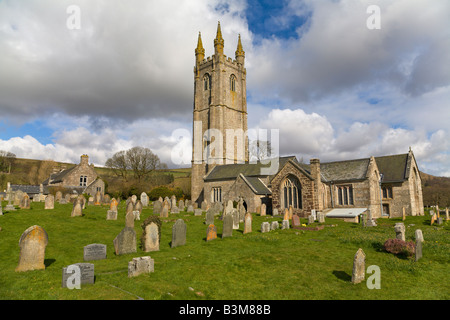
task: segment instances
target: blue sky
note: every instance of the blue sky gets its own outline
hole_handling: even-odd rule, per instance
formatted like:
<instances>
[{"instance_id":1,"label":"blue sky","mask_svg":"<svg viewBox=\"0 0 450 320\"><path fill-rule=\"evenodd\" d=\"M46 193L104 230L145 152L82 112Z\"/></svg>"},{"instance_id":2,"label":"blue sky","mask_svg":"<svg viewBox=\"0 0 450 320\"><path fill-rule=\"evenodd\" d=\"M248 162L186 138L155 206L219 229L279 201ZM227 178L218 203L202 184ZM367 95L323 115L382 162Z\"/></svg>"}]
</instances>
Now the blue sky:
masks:
<instances>
[{"instance_id":1,"label":"blue sky","mask_svg":"<svg viewBox=\"0 0 450 320\"><path fill-rule=\"evenodd\" d=\"M212 55L217 22L221 22L226 54L233 58L239 33L246 53L248 128L275 128L280 130L280 153L306 159L317 157L324 161L342 160L407 152L412 146L421 170L430 174L450 176L450 135L448 127L450 116L450 3L445 0L421 1L417 0L377 1L354 0L290 1L223 0L173 1L162 2L138 0L131 6L122 1L70 1L32 0L21 2L0 0L0 69L2 73L0 80L0 149L14 152L18 157L78 162L81 154L89 154L91 162L101 166L113 153L138 145L151 148L168 166L173 166L172 151L181 144L174 134L175 129L192 130L192 120L194 51L200 30L207 57ZM381 8L381 30L367 29L367 7L376 3ZM78 5L81 13L81 29L70 30L66 23L70 15L66 12L68 5ZM192 151L188 137L181 146L187 159Z\"/></svg>"}]
</instances>

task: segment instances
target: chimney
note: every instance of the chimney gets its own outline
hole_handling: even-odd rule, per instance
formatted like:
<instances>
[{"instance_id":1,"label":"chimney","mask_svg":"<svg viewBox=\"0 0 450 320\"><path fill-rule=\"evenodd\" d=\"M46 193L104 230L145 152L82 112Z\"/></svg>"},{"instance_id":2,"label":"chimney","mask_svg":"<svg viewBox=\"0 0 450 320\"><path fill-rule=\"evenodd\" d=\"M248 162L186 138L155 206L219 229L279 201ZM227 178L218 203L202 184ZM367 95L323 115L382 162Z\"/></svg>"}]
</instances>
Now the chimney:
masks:
<instances>
[{"instance_id":1,"label":"chimney","mask_svg":"<svg viewBox=\"0 0 450 320\"><path fill-rule=\"evenodd\" d=\"M84 154L83 154L80 159L80 163L81 165L85 165L87 166L89 165L88 161L89 163L89 159L88 155Z\"/></svg>"}]
</instances>

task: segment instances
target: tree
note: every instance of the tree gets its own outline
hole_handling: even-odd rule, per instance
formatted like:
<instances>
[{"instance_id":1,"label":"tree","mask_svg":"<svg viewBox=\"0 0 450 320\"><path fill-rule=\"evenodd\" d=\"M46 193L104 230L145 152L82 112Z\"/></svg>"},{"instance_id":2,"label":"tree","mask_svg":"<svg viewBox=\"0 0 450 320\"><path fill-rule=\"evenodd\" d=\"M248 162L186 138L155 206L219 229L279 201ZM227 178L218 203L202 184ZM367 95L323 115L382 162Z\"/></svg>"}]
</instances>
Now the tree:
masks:
<instances>
[{"instance_id":1,"label":"tree","mask_svg":"<svg viewBox=\"0 0 450 320\"><path fill-rule=\"evenodd\" d=\"M129 168L126 156L126 151L119 151L106 161L105 166L113 170L114 173L118 176L124 178L126 182L127 180L127 170L131 169Z\"/></svg>"},{"instance_id":2,"label":"tree","mask_svg":"<svg viewBox=\"0 0 450 320\"><path fill-rule=\"evenodd\" d=\"M166 163L161 163L159 157L148 148L138 147L134 147L125 151L119 151L106 161L105 166L112 169L116 175L123 177L127 182L127 171L130 170L133 172L135 178L140 182L143 177L153 171L158 169L167 168Z\"/></svg>"},{"instance_id":3,"label":"tree","mask_svg":"<svg viewBox=\"0 0 450 320\"><path fill-rule=\"evenodd\" d=\"M270 159L274 150L273 149L270 141L256 140L254 140L249 142L249 159L252 161L257 160L255 161L267 160L265 159Z\"/></svg>"},{"instance_id":4,"label":"tree","mask_svg":"<svg viewBox=\"0 0 450 320\"><path fill-rule=\"evenodd\" d=\"M16 159L16 155L14 153L6 151L0 150L0 171L2 172L6 172L10 173L11 172L11 168L14 163Z\"/></svg>"}]
</instances>

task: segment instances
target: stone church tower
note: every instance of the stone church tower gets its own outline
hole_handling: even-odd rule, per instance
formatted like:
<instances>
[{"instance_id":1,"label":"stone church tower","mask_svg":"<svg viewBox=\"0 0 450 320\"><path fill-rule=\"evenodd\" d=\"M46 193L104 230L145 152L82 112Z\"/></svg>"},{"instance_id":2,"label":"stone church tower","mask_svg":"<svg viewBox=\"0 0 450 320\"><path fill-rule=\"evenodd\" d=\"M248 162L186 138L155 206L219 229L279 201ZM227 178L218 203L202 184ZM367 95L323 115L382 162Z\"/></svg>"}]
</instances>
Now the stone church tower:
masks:
<instances>
[{"instance_id":1,"label":"stone church tower","mask_svg":"<svg viewBox=\"0 0 450 320\"><path fill-rule=\"evenodd\" d=\"M204 199L203 191L204 183L203 178L217 165L231 164L248 162L247 112L246 97L246 70L244 66L245 56L239 34L237 49L235 53L235 60L224 55L224 42L219 21L216 37L214 41L214 56L205 58L205 54L200 33L195 51L196 60L194 72L193 149L191 187L191 199L200 204Z\"/></svg>"}]
</instances>

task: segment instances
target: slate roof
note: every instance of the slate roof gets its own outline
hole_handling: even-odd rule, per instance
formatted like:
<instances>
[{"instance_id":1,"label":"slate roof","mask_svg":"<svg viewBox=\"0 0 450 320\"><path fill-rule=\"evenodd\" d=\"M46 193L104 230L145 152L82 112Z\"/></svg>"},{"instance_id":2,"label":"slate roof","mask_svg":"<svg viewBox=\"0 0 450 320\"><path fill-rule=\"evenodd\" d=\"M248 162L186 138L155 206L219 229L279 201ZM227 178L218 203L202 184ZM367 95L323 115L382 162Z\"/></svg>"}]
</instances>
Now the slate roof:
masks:
<instances>
[{"instance_id":1,"label":"slate roof","mask_svg":"<svg viewBox=\"0 0 450 320\"><path fill-rule=\"evenodd\" d=\"M241 174L246 177L252 177L261 176L261 169L265 167L268 168L271 164L263 164L259 162L257 163L234 164L222 165L216 166L205 178L204 180L207 181L235 179ZM295 156L288 157L279 157L279 170L283 167L285 163L291 159L297 162Z\"/></svg>"},{"instance_id":2,"label":"slate roof","mask_svg":"<svg viewBox=\"0 0 450 320\"><path fill-rule=\"evenodd\" d=\"M257 177L249 177L251 176L246 177L242 175L241 176L242 178L253 191L255 194L260 195L268 195L272 194L272 193L262 181Z\"/></svg>"},{"instance_id":3,"label":"slate roof","mask_svg":"<svg viewBox=\"0 0 450 320\"><path fill-rule=\"evenodd\" d=\"M400 154L398 155L393 155L387 156L375 157L376 162L380 172L383 176L382 182L386 183L389 182L399 182L407 180L409 177L409 170L411 163L413 157L408 154Z\"/></svg>"},{"instance_id":4,"label":"slate roof","mask_svg":"<svg viewBox=\"0 0 450 320\"><path fill-rule=\"evenodd\" d=\"M365 159L361 159L322 163L320 164L320 168L321 174L323 179L327 182L333 181L334 182L354 180L362 180L366 178L367 171L370 159L369 158Z\"/></svg>"},{"instance_id":5,"label":"slate roof","mask_svg":"<svg viewBox=\"0 0 450 320\"><path fill-rule=\"evenodd\" d=\"M44 185L48 185L49 183L49 179L51 179L51 183L58 183L62 182L64 177L70 173L76 166L71 168L63 170L57 173L53 174L50 175L50 178L46 179L43 183Z\"/></svg>"},{"instance_id":6,"label":"slate roof","mask_svg":"<svg viewBox=\"0 0 450 320\"><path fill-rule=\"evenodd\" d=\"M16 191L20 190L30 195L31 194L39 194L40 192L40 186L38 185L17 185L11 184L11 186L10 186L12 191ZM44 185L43 192L44 194L48 194L48 187L47 189Z\"/></svg>"}]
</instances>

